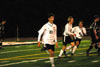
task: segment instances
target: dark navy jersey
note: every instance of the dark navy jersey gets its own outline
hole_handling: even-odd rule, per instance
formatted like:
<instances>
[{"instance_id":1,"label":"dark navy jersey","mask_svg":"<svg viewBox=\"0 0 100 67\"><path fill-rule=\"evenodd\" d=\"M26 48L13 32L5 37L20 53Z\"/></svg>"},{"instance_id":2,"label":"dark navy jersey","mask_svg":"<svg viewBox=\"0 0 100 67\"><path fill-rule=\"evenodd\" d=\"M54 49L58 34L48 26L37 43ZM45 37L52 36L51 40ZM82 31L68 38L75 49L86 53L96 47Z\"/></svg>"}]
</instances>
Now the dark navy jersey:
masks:
<instances>
[{"instance_id":1,"label":"dark navy jersey","mask_svg":"<svg viewBox=\"0 0 100 67\"><path fill-rule=\"evenodd\" d=\"M93 32L93 30L96 30L97 32L98 26L94 21L90 26L90 32Z\"/></svg>"},{"instance_id":2,"label":"dark navy jersey","mask_svg":"<svg viewBox=\"0 0 100 67\"><path fill-rule=\"evenodd\" d=\"M100 39L100 25L97 30L97 35Z\"/></svg>"}]
</instances>

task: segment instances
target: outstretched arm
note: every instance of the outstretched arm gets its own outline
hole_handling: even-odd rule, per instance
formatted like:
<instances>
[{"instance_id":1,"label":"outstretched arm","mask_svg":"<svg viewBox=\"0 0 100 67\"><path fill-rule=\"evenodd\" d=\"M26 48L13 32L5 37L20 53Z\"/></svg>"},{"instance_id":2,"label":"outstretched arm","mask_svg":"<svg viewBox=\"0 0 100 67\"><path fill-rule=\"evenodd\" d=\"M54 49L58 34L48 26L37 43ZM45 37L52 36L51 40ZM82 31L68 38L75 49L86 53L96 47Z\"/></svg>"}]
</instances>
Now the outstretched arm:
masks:
<instances>
[{"instance_id":1,"label":"outstretched arm","mask_svg":"<svg viewBox=\"0 0 100 67\"><path fill-rule=\"evenodd\" d=\"M40 47L40 40L42 35L45 30L45 25L37 32L39 33L38 36L38 47Z\"/></svg>"}]
</instances>

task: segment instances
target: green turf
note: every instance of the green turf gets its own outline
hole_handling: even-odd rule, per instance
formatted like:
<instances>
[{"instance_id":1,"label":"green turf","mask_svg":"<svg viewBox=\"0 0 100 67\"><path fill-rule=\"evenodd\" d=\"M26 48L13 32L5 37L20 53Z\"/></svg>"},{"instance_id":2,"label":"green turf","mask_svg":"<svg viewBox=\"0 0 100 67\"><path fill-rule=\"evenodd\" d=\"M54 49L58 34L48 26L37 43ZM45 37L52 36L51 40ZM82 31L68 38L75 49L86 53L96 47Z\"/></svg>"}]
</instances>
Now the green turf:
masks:
<instances>
[{"instance_id":1,"label":"green turf","mask_svg":"<svg viewBox=\"0 0 100 67\"><path fill-rule=\"evenodd\" d=\"M38 48L36 44L32 45L28 45L14 46L7 46L2 48L4 49L0 50L0 67L5 67L3 66L8 67L50 67L50 63L48 58L49 56L45 51L43 52L40 51L41 48ZM91 54L88 58L85 53L90 44L90 40L83 40L81 43L74 56L70 56L70 55L67 57L65 57L60 60L57 59L57 57L61 48L62 48L62 44L61 42L57 43L59 44L59 48L57 50L56 48L55 55L55 63L56 67L99 67L100 65L100 57L97 56L97 54ZM93 49L92 50L91 52L95 52L97 50Z\"/></svg>"}]
</instances>

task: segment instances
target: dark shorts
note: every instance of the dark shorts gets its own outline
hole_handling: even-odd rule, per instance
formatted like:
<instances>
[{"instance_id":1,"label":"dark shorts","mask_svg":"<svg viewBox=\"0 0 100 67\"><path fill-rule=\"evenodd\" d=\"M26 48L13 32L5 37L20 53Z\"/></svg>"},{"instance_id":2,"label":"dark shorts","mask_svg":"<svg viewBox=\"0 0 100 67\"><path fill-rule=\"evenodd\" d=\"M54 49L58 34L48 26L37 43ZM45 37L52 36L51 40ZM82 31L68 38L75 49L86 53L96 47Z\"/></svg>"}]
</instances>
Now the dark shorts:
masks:
<instances>
[{"instance_id":1,"label":"dark shorts","mask_svg":"<svg viewBox=\"0 0 100 67\"><path fill-rule=\"evenodd\" d=\"M76 41L74 42L79 41L80 44L81 40L82 39L77 38L73 40Z\"/></svg>"},{"instance_id":2,"label":"dark shorts","mask_svg":"<svg viewBox=\"0 0 100 67\"><path fill-rule=\"evenodd\" d=\"M55 51L55 46L54 45L46 44L46 46L47 50L52 49L50 50Z\"/></svg>"},{"instance_id":3,"label":"dark shorts","mask_svg":"<svg viewBox=\"0 0 100 67\"><path fill-rule=\"evenodd\" d=\"M75 45L78 40L80 45L81 42L81 39L78 38L74 39ZM78 46L79 48L79 45Z\"/></svg>"},{"instance_id":4,"label":"dark shorts","mask_svg":"<svg viewBox=\"0 0 100 67\"><path fill-rule=\"evenodd\" d=\"M74 42L70 36L64 36L64 34L62 39L63 45L67 46L66 45L72 42Z\"/></svg>"},{"instance_id":5,"label":"dark shorts","mask_svg":"<svg viewBox=\"0 0 100 67\"><path fill-rule=\"evenodd\" d=\"M99 39L98 38L98 42L100 42L100 32L97 32L97 35Z\"/></svg>"},{"instance_id":6,"label":"dark shorts","mask_svg":"<svg viewBox=\"0 0 100 67\"><path fill-rule=\"evenodd\" d=\"M97 40L94 34L91 33L90 37L91 35L91 39L92 43L97 43Z\"/></svg>"}]
</instances>

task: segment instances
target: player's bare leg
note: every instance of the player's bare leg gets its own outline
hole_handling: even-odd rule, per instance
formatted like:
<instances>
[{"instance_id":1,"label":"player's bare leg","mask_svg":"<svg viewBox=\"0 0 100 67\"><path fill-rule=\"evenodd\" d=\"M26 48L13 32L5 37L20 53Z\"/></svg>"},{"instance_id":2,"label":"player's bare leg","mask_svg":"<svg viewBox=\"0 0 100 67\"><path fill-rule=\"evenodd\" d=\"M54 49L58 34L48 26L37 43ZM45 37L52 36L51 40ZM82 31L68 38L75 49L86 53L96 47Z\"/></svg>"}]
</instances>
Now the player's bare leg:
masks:
<instances>
[{"instance_id":1,"label":"player's bare leg","mask_svg":"<svg viewBox=\"0 0 100 67\"><path fill-rule=\"evenodd\" d=\"M66 48L66 46L64 44L63 47L61 50L58 58L62 58L61 57L64 52Z\"/></svg>"},{"instance_id":2,"label":"player's bare leg","mask_svg":"<svg viewBox=\"0 0 100 67\"><path fill-rule=\"evenodd\" d=\"M72 54L74 54L76 50L79 45L79 41L76 41L76 45L73 47Z\"/></svg>"},{"instance_id":3,"label":"player's bare leg","mask_svg":"<svg viewBox=\"0 0 100 67\"><path fill-rule=\"evenodd\" d=\"M75 45L75 43L73 42L71 43L72 49L72 51L70 52L72 52ZM70 54L73 55L73 53Z\"/></svg>"},{"instance_id":4,"label":"player's bare leg","mask_svg":"<svg viewBox=\"0 0 100 67\"><path fill-rule=\"evenodd\" d=\"M66 46L66 50L68 50L72 48L72 46L70 44L67 48Z\"/></svg>"},{"instance_id":5,"label":"player's bare leg","mask_svg":"<svg viewBox=\"0 0 100 67\"><path fill-rule=\"evenodd\" d=\"M71 53L72 51L72 45L70 45L67 47L66 48L64 52L64 55L67 56L67 54ZM69 52L66 52L66 50L69 50Z\"/></svg>"},{"instance_id":6,"label":"player's bare leg","mask_svg":"<svg viewBox=\"0 0 100 67\"><path fill-rule=\"evenodd\" d=\"M50 55L50 57L51 67L55 67L54 60L54 51L50 49L48 51Z\"/></svg>"},{"instance_id":7,"label":"player's bare leg","mask_svg":"<svg viewBox=\"0 0 100 67\"><path fill-rule=\"evenodd\" d=\"M73 48L75 45L75 43L73 42L69 44L71 44L71 45L67 47L66 46L65 52L67 50L71 50L64 55L66 55L70 53L72 53Z\"/></svg>"}]
</instances>

